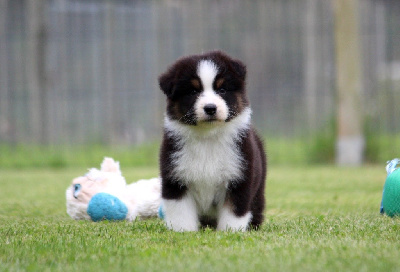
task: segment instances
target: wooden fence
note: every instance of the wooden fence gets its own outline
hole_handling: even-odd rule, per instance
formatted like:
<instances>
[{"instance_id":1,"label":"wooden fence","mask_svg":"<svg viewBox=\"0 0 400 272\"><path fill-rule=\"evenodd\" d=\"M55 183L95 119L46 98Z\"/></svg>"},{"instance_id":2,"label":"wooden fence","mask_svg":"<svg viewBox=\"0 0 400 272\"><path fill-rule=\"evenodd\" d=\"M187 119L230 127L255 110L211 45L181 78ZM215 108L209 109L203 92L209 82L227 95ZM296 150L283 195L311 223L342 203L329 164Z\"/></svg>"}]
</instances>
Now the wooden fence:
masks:
<instances>
[{"instance_id":1,"label":"wooden fence","mask_svg":"<svg viewBox=\"0 0 400 272\"><path fill-rule=\"evenodd\" d=\"M164 99L157 85L157 76L177 58L184 55L220 49L244 61L248 67L248 87L256 125L265 136L276 138L309 138L317 135L334 133L336 114L336 85L334 8L331 0L255 0L251 1L205 0L188 1L176 0L95 1L89 0L0 0L0 143L57 144L67 145L93 143L131 145L159 139L163 117ZM367 133L400 134L400 45L400 2L393 0L358 0L362 82L362 114Z\"/></svg>"}]
</instances>

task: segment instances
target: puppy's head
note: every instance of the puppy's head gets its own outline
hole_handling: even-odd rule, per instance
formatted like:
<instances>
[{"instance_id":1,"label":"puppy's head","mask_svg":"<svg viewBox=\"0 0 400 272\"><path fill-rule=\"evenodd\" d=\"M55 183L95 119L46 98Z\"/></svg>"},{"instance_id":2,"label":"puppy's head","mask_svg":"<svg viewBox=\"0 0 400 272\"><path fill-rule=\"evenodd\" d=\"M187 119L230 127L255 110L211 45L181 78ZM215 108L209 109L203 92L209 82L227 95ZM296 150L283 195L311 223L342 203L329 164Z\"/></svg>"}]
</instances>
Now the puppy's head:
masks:
<instances>
[{"instance_id":1,"label":"puppy's head","mask_svg":"<svg viewBox=\"0 0 400 272\"><path fill-rule=\"evenodd\" d=\"M222 52L215 51L200 55L195 55L186 57L179 60L174 64L163 74L159 78L159 84L161 89L167 97L167 115L170 119L175 120L188 125L197 125L201 123L209 123L228 122L243 111L248 105L248 100L245 93L245 89L246 67L239 61L231 58Z\"/></svg>"}]
</instances>

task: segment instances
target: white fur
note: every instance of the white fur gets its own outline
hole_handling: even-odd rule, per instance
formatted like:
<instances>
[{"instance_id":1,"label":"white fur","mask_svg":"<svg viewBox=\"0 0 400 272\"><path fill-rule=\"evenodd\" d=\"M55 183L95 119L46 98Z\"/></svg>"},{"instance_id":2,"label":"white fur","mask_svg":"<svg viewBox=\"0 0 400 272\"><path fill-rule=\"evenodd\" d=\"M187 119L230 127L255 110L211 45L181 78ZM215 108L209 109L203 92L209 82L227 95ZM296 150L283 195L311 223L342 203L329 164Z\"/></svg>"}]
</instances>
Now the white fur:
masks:
<instances>
[{"instance_id":1,"label":"white fur","mask_svg":"<svg viewBox=\"0 0 400 272\"><path fill-rule=\"evenodd\" d=\"M120 170L120 166L119 162L114 160L114 159L107 157L106 156L101 164L101 171L104 172L109 172L117 174L121 176L122 176L122 174Z\"/></svg>"},{"instance_id":2,"label":"white fur","mask_svg":"<svg viewBox=\"0 0 400 272\"><path fill-rule=\"evenodd\" d=\"M129 207L131 207L130 212L126 219L132 221L138 216L142 218L155 217L153 216L157 215L161 200L161 183L159 178L153 178L148 180L140 180L134 183L128 185L124 191L125 195L121 197L124 202L128 204Z\"/></svg>"},{"instance_id":3,"label":"white fur","mask_svg":"<svg viewBox=\"0 0 400 272\"><path fill-rule=\"evenodd\" d=\"M112 181L110 182L104 182L102 186L99 190L99 192L103 192L111 194L117 196L122 192L123 192L126 187L126 181L124 177L122 175L119 169L119 167L117 171L113 172L104 171L103 169L99 170L95 168L91 168L87 174L86 175L87 178L95 183L99 183L105 180Z\"/></svg>"},{"instance_id":4,"label":"white fur","mask_svg":"<svg viewBox=\"0 0 400 272\"><path fill-rule=\"evenodd\" d=\"M216 104L217 110L215 117L218 121L225 121L228 117L229 113L229 109L225 101L222 97L217 94L213 88L213 83L218 72L218 68L212 61L208 60L204 60L199 63L197 70L197 73L202 83L203 91L200 95L194 106L197 121L206 121L209 117L204 110L204 106L208 104Z\"/></svg>"},{"instance_id":5,"label":"white fur","mask_svg":"<svg viewBox=\"0 0 400 272\"><path fill-rule=\"evenodd\" d=\"M88 203L82 202L78 200L73 197L73 188L71 185L66 191L66 202L67 214L70 215L73 219L78 220L89 220L91 219L87 212Z\"/></svg>"},{"instance_id":6,"label":"white fur","mask_svg":"<svg viewBox=\"0 0 400 272\"><path fill-rule=\"evenodd\" d=\"M199 183L193 183L189 184L189 194L192 196L196 203L197 210L199 215L205 215L216 218L219 210L223 206L224 202L226 196L227 182L225 182L218 185L217 184Z\"/></svg>"},{"instance_id":7,"label":"white fur","mask_svg":"<svg viewBox=\"0 0 400 272\"><path fill-rule=\"evenodd\" d=\"M168 228L177 231L197 231L199 222L198 221L198 216L196 204L194 200L191 195L185 195L182 199L176 200L169 200L163 199L163 207L165 214L165 221Z\"/></svg>"},{"instance_id":8,"label":"white fur","mask_svg":"<svg viewBox=\"0 0 400 272\"><path fill-rule=\"evenodd\" d=\"M210 60L203 60L199 62L197 69L197 73L200 78L202 82L203 88L205 90L209 90L213 89L213 83L218 72L218 68L215 63Z\"/></svg>"},{"instance_id":9,"label":"white fur","mask_svg":"<svg viewBox=\"0 0 400 272\"><path fill-rule=\"evenodd\" d=\"M181 149L172 155L174 167L174 174L177 179L183 180L189 183L196 183L200 184L205 183L217 185L233 180L242 178L242 170L245 163L236 142L249 127L250 124L251 112L250 108L246 108L243 112L229 122L221 124L206 124L195 126L189 126L182 124L178 121L165 118L165 126L166 132L177 140Z\"/></svg>"},{"instance_id":10,"label":"white fur","mask_svg":"<svg viewBox=\"0 0 400 272\"><path fill-rule=\"evenodd\" d=\"M252 216L251 212L246 213L244 216L240 217L236 216L232 211L231 206L230 208L228 205L224 205L219 214L217 230L239 231L246 231L247 228Z\"/></svg>"},{"instance_id":11,"label":"white fur","mask_svg":"<svg viewBox=\"0 0 400 272\"><path fill-rule=\"evenodd\" d=\"M218 124L204 124L196 126L188 126L165 117L165 128L167 133L176 139L180 148L176 153L172 154L172 162L174 166L173 174L177 180L183 181L188 187L187 199L176 201L180 204L171 204L169 208L165 210L165 214L170 222L166 224L176 231L175 225L184 229L182 225L189 224L192 231L194 222L192 213L196 213L196 218L200 215L208 215L217 216L222 208L226 194L226 190L230 182L237 180L242 178L243 168L246 164L242 156L236 141L249 129L251 114L250 108L246 108L243 112L229 122ZM188 215L190 223L179 222ZM236 230L238 226L229 224L232 229Z\"/></svg>"}]
</instances>

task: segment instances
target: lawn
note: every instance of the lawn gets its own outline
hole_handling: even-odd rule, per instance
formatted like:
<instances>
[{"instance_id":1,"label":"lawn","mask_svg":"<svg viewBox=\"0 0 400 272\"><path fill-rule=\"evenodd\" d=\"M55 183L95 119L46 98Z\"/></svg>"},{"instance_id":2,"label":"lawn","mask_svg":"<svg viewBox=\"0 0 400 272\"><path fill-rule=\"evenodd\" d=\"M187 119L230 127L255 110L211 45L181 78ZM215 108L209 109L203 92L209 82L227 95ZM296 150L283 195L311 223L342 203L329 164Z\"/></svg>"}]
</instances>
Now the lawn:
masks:
<instances>
[{"instance_id":1,"label":"lawn","mask_svg":"<svg viewBox=\"0 0 400 272\"><path fill-rule=\"evenodd\" d=\"M265 222L260 230L243 233L218 232L208 229L195 233L175 233L167 230L160 219L132 222L99 222L75 221L69 218L65 210L65 191L72 178L85 172L85 168L50 169L0 170L0 271L258 271L398 271L400 266L400 220L379 215L379 204L385 176L384 166L366 166L362 168L337 168L328 166L308 167L288 166L270 166L267 185L268 204ZM132 181L157 175L157 169L144 167L128 168L121 167L126 179Z\"/></svg>"}]
</instances>

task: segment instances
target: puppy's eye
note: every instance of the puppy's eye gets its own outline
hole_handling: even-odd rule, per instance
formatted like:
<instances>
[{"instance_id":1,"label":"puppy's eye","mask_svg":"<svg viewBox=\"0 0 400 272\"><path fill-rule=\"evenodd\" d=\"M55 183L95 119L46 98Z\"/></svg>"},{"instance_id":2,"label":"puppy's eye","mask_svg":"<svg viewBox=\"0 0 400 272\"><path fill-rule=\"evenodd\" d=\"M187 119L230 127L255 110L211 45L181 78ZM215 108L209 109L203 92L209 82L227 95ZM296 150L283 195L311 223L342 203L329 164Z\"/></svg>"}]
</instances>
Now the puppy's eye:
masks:
<instances>
[{"instance_id":1,"label":"puppy's eye","mask_svg":"<svg viewBox=\"0 0 400 272\"><path fill-rule=\"evenodd\" d=\"M77 198L81 190L81 185L79 184L75 184L73 190L73 194L74 198Z\"/></svg>"},{"instance_id":2,"label":"puppy's eye","mask_svg":"<svg viewBox=\"0 0 400 272\"><path fill-rule=\"evenodd\" d=\"M197 95L199 92L200 91L196 89L192 89L191 94L193 95Z\"/></svg>"},{"instance_id":3,"label":"puppy's eye","mask_svg":"<svg viewBox=\"0 0 400 272\"><path fill-rule=\"evenodd\" d=\"M226 93L226 89L222 88L221 88L217 90L218 94L225 94Z\"/></svg>"}]
</instances>

